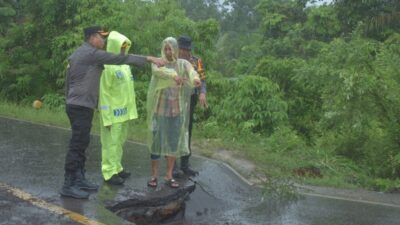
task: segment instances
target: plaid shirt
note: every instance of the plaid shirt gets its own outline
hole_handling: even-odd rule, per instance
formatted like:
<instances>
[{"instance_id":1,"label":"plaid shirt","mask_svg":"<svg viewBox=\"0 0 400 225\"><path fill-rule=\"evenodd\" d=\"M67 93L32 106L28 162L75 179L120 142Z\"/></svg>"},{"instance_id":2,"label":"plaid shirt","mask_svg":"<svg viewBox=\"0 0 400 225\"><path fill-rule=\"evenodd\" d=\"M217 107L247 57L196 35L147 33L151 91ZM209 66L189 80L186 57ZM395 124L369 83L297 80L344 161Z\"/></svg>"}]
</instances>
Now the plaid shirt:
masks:
<instances>
[{"instance_id":1,"label":"plaid shirt","mask_svg":"<svg viewBox=\"0 0 400 225\"><path fill-rule=\"evenodd\" d=\"M177 87L173 87L162 90L160 94L156 111L157 114L160 115L168 117L174 117L179 115L180 113L179 98L180 87L176 86Z\"/></svg>"}]
</instances>

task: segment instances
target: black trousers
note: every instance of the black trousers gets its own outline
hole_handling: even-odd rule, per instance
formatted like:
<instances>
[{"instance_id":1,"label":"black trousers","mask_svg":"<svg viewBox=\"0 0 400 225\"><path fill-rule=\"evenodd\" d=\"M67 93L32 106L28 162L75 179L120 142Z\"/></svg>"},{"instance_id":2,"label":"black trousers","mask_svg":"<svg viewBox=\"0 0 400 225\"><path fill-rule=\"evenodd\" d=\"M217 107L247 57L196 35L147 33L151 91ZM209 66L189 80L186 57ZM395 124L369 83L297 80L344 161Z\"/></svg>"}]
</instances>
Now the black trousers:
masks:
<instances>
[{"instance_id":1,"label":"black trousers","mask_svg":"<svg viewBox=\"0 0 400 225\"><path fill-rule=\"evenodd\" d=\"M72 131L72 135L69 143L69 147L68 151L66 155L65 164L65 174L74 174L78 169L84 170L86 158L85 153L90 141L90 131L91 129L94 110L86 107L74 105L66 105L66 112L70 121Z\"/></svg>"},{"instance_id":2,"label":"black trousers","mask_svg":"<svg viewBox=\"0 0 400 225\"><path fill-rule=\"evenodd\" d=\"M181 165L180 163L181 169L189 168L189 158L191 155L191 144L192 132L194 116L195 107L197 104L198 98L198 94L192 94L191 96L189 116L189 128L188 126L189 132L189 140L188 138L189 146L189 154L181 157Z\"/></svg>"}]
</instances>

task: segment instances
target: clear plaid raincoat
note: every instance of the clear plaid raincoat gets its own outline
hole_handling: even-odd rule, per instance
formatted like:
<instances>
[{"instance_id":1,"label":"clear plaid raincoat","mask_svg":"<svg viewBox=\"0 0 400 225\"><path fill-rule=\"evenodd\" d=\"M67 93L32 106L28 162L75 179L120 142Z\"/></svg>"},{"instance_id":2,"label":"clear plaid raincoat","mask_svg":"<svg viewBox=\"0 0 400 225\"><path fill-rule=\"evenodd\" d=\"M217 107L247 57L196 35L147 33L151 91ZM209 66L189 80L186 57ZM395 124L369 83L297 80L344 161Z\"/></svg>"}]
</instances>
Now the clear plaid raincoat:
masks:
<instances>
[{"instance_id":1,"label":"clear plaid raincoat","mask_svg":"<svg viewBox=\"0 0 400 225\"><path fill-rule=\"evenodd\" d=\"M168 45L171 47L173 54L173 60L161 68L152 64L152 76L148 91L147 100L147 114L148 136L148 146L151 154L162 156L172 156L179 157L189 154L188 137L189 111L190 99L194 86L194 80L199 80L198 75L189 61L182 59L178 59L178 46L175 38L169 37L162 42L161 54L163 59L167 60L165 53L165 46ZM177 75L184 79L183 83L179 85L173 80Z\"/></svg>"}]
</instances>

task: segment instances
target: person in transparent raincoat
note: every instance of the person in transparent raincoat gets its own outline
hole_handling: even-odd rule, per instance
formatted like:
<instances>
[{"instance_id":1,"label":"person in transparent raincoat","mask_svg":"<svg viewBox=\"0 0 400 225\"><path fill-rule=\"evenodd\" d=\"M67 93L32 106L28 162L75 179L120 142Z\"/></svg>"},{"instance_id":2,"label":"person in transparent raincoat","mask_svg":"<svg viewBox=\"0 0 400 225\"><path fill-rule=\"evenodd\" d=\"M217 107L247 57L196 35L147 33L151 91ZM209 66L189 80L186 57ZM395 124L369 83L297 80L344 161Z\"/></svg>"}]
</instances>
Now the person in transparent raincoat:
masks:
<instances>
[{"instance_id":1,"label":"person in transparent raincoat","mask_svg":"<svg viewBox=\"0 0 400 225\"><path fill-rule=\"evenodd\" d=\"M198 87L201 83L198 75L191 64L186 60L178 58L178 45L175 38L169 37L162 42L161 55L167 62L166 66L160 67L152 64L152 76L148 91L147 102L148 147L151 154L151 160L152 176L147 185L153 187L157 187L158 169L160 155L167 159L167 168L165 178L170 187L176 188L180 185L173 179L172 172L176 157L180 157L189 154L188 135L190 100L194 87Z\"/></svg>"},{"instance_id":2,"label":"person in transparent raincoat","mask_svg":"<svg viewBox=\"0 0 400 225\"><path fill-rule=\"evenodd\" d=\"M102 157L101 166L103 178L107 183L115 185L122 185L126 178L130 177L130 173L124 169L121 162L123 153L123 146L127 138L128 128L128 122L138 117L135 100L134 81L131 71L130 66L126 65L105 65L100 81L99 103L100 121L100 129L102 149ZM107 46L107 52L124 55L127 54L131 46L131 41L125 36L115 31L111 31L108 37Z\"/></svg>"}]
</instances>

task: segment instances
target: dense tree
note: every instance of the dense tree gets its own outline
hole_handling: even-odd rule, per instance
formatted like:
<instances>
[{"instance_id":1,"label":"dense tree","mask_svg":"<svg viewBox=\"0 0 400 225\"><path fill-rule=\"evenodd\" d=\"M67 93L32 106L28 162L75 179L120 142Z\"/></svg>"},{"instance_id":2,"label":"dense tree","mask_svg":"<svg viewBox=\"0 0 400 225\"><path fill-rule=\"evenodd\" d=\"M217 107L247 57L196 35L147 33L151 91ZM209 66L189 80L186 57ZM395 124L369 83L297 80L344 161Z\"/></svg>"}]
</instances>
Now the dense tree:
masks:
<instances>
[{"instance_id":1,"label":"dense tree","mask_svg":"<svg viewBox=\"0 0 400 225\"><path fill-rule=\"evenodd\" d=\"M375 38L381 40L383 40L394 32L400 32L400 25L398 21L400 17L400 2L396 0L334 0L334 5L342 24L342 28L345 35L350 34L356 27L361 26L369 37Z\"/></svg>"},{"instance_id":2,"label":"dense tree","mask_svg":"<svg viewBox=\"0 0 400 225\"><path fill-rule=\"evenodd\" d=\"M210 18L213 18L219 21L219 19L220 21L222 16L221 11L223 10L223 6L221 4L219 0L205 0L201 1L197 0L178 0L178 1L183 9L185 9L186 13L187 16L196 21L199 20L206 20Z\"/></svg>"},{"instance_id":3,"label":"dense tree","mask_svg":"<svg viewBox=\"0 0 400 225\"><path fill-rule=\"evenodd\" d=\"M18 1L8 0L1 0L0 3L0 34L4 35L4 31L5 32L7 27L12 25L15 21L18 9Z\"/></svg>"},{"instance_id":4,"label":"dense tree","mask_svg":"<svg viewBox=\"0 0 400 225\"><path fill-rule=\"evenodd\" d=\"M2 96L18 101L41 97L50 93L62 95L67 57L83 41L82 28L94 24L100 24L111 30L118 30L132 38L134 43L132 51L138 54L147 54L158 55L161 41L168 36L175 36L186 33L193 36L199 47L203 47L208 50L203 52L207 57L207 62L213 62L212 45L212 36L217 34L219 28L215 20L201 21L197 23L187 18L179 7L176 1L157 1L145 2L137 0L125 1L106 0L102 1L63 1L57 0L33 1L21 0L19 4L21 12L21 25L7 28L7 38L0 43L5 49L0 54L2 61L0 68L0 83ZM16 20L16 14L8 14L14 20ZM144 73L140 71L136 73ZM62 98L58 98L62 102Z\"/></svg>"}]
</instances>

